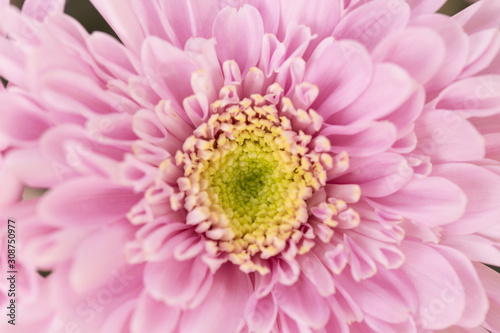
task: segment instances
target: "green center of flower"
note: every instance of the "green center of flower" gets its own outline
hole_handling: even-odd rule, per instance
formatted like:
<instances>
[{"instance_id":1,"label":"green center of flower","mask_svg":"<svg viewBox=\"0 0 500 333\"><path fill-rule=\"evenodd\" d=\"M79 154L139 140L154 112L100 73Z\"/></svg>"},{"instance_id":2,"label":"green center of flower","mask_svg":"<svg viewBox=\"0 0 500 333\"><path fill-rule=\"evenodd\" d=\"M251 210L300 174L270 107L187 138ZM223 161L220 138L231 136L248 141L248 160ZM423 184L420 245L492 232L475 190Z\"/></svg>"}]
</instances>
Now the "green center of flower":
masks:
<instances>
[{"instance_id":1,"label":"green center of flower","mask_svg":"<svg viewBox=\"0 0 500 333\"><path fill-rule=\"evenodd\" d=\"M248 270L257 269L251 258L259 253L260 258L267 259L283 250L288 239L293 238L301 225L307 222L308 216L307 201L321 186L325 185L326 175L325 165L332 165L330 155L310 149L312 137L301 131L294 131L290 120L279 113L275 104L268 105L262 96L256 95L233 104L223 105L220 101L211 105L214 113L208 121L196 129L193 136L188 138L176 156L176 163L184 168L184 176L178 180L185 207L188 211L187 223L197 226L196 231L205 234L208 240L207 250L215 255L220 252L227 252L231 261L241 265L246 265Z\"/></svg>"},{"instance_id":2,"label":"green center of flower","mask_svg":"<svg viewBox=\"0 0 500 333\"><path fill-rule=\"evenodd\" d=\"M217 198L220 205L226 212L230 212L233 217L240 226L260 222L277 211L281 196L292 180L280 171L278 162L270 151L270 147L254 140L246 140L243 144L222 159L211 163L211 167L207 170L210 178L210 184L209 193Z\"/></svg>"}]
</instances>

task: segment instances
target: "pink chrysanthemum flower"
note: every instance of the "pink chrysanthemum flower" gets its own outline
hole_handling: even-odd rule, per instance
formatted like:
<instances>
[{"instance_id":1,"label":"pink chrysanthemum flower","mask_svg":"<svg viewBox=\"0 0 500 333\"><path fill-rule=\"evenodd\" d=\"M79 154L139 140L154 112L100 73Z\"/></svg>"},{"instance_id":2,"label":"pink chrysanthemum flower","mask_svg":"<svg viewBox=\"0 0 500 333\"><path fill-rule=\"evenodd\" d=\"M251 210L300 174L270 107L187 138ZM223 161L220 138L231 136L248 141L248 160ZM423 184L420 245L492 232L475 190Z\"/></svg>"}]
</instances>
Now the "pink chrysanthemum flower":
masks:
<instances>
[{"instance_id":1,"label":"pink chrysanthemum flower","mask_svg":"<svg viewBox=\"0 0 500 333\"><path fill-rule=\"evenodd\" d=\"M104 33L89 34L63 11L64 0L27 0L21 12L2 0L0 4L0 75L10 83L0 87L0 203L4 216L18 219L23 269L32 282L19 290L20 314L17 331L2 321L2 332L153 332L477 332L500 331L500 275L484 264L500 266L500 0L482 0L452 18L435 13L444 0L233 0L108 0L92 1L123 43ZM40 198L19 202L25 186L49 190ZM1 291L0 302L3 309L10 299ZM36 276L36 270L51 271L46 279Z\"/></svg>"}]
</instances>

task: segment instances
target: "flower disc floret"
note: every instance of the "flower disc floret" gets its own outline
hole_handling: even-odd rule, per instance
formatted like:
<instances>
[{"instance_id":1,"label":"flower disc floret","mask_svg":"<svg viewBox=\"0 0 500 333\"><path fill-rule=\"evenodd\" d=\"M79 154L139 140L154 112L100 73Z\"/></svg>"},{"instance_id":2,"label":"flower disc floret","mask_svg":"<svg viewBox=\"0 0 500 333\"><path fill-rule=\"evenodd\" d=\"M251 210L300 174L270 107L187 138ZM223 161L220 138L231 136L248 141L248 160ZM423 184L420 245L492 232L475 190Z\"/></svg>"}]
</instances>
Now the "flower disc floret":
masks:
<instances>
[{"instance_id":1,"label":"flower disc floret","mask_svg":"<svg viewBox=\"0 0 500 333\"><path fill-rule=\"evenodd\" d=\"M301 236L300 227L307 222L309 216L307 200L326 183L327 170L333 166L332 157L320 148L313 149L312 141L322 139L294 129L291 121L283 111L283 106L292 104L286 99L279 103L270 103L262 96L257 94L233 103L219 100L211 104L213 114L207 122L198 127L183 145L183 150L176 153L176 164L183 167L184 176L178 179L178 185L184 199L184 206L188 211L187 223L196 225L196 231L206 235L209 250L214 254L226 252L232 262L239 264L249 263L253 257L258 255L261 259L268 259L284 250L289 239L299 240Z\"/></svg>"}]
</instances>

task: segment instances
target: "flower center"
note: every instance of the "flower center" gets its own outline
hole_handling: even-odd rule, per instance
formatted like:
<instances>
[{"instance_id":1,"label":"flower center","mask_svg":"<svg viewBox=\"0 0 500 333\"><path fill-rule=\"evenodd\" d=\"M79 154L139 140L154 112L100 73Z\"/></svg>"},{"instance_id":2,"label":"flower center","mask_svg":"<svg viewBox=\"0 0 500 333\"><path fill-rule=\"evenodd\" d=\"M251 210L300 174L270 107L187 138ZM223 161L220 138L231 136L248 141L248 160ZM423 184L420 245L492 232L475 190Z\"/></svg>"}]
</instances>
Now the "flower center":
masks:
<instances>
[{"instance_id":1,"label":"flower center","mask_svg":"<svg viewBox=\"0 0 500 333\"><path fill-rule=\"evenodd\" d=\"M177 180L188 213L187 224L196 225L196 231L206 235L208 251L215 255L225 253L232 262L241 265L246 265L248 270L257 269L251 258L258 255L262 259L267 259L284 250L289 239L300 238L302 234L298 229L307 222L309 215L307 201L326 181L327 169L332 167L331 156L312 144L313 136L294 130L290 120L276 104L267 102L263 96L253 95L240 101L230 103L220 100L212 104L211 108L214 113L207 122L198 127L176 155L176 164L184 168L184 176Z\"/></svg>"}]
</instances>

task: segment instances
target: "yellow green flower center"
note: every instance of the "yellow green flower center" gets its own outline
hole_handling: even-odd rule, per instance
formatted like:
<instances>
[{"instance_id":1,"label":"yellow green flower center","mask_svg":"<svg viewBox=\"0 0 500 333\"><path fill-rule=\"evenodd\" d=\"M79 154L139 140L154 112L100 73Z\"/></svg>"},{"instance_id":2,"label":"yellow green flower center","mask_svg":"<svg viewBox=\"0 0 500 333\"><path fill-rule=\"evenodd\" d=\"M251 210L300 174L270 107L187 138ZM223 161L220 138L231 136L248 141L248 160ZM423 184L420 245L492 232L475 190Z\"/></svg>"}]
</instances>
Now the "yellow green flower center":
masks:
<instances>
[{"instance_id":1,"label":"yellow green flower center","mask_svg":"<svg viewBox=\"0 0 500 333\"><path fill-rule=\"evenodd\" d=\"M288 240L302 237L299 228L308 221L308 208L307 201L326 181L326 170L332 166L331 156L320 149L312 149L313 136L294 130L290 119L282 115L275 104L267 103L261 95L253 95L251 99L246 99L226 106L219 100L212 105L213 114L208 121L196 129L193 136L187 139L182 150L176 154L176 163L184 168L184 176L177 181L183 195L184 206L188 211L187 224L196 225L196 231L205 234L207 239L207 250L213 254L224 252L232 262L241 265L243 270L249 271L262 269L251 259L257 256L265 260L284 250Z\"/></svg>"}]
</instances>

